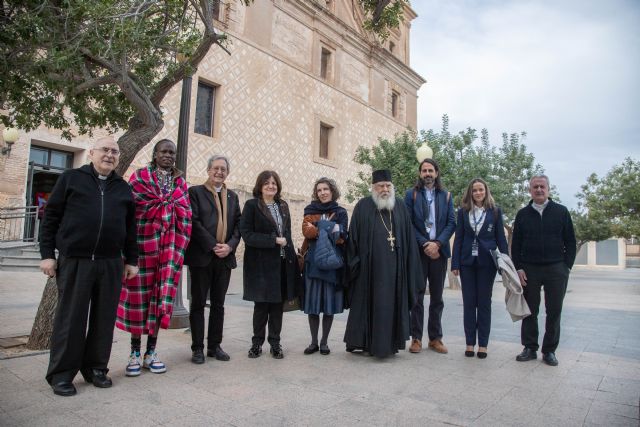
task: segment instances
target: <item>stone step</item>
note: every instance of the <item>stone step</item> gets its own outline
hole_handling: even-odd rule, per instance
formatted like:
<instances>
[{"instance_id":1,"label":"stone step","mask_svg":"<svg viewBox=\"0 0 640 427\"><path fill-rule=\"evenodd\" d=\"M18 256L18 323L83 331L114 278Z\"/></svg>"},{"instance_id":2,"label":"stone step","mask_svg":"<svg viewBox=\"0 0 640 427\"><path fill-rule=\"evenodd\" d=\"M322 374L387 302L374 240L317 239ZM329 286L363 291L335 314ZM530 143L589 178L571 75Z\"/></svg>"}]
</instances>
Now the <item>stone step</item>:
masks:
<instances>
[{"instance_id":1,"label":"stone step","mask_svg":"<svg viewBox=\"0 0 640 427\"><path fill-rule=\"evenodd\" d=\"M13 256L15 255L5 256L0 256L0 264L26 265L39 265L40 260L40 256L36 254L31 255L21 255Z\"/></svg>"},{"instance_id":2,"label":"stone step","mask_svg":"<svg viewBox=\"0 0 640 427\"><path fill-rule=\"evenodd\" d=\"M626 260L626 268L640 268L640 257L627 257Z\"/></svg>"},{"instance_id":3,"label":"stone step","mask_svg":"<svg viewBox=\"0 0 640 427\"><path fill-rule=\"evenodd\" d=\"M0 263L0 271L21 272L40 272L39 265L32 265L10 264Z\"/></svg>"}]
</instances>

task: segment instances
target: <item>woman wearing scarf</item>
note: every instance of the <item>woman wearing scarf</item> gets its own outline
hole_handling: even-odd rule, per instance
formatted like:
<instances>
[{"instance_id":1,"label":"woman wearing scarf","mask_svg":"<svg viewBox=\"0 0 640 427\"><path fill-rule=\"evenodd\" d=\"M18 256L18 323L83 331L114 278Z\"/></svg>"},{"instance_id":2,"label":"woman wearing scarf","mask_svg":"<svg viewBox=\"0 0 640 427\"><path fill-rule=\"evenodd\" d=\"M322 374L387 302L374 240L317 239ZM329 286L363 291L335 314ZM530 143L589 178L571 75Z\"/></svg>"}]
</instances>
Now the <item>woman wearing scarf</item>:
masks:
<instances>
[{"instance_id":1,"label":"woman wearing scarf","mask_svg":"<svg viewBox=\"0 0 640 427\"><path fill-rule=\"evenodd\" d=\"M157 336L160 328L168 329L173 309L173 304L179 284L184 255L191 233L191 218L192 214L185 180L181 172L174 167L176 156L176 145L168 139L162 139L154 146L152 160L148 166L137 170L132 174L129 180L136 206L137 235L140 273L134 279L126 281L122 289L117 314L116 327L131 333L131 351L126 369L126 376L140 376L142 366L154 373L166 373L166 366L159 358L156 348ZM141 361L141 334L148 334L146 351Z\"/></svg>"},{"instance_id":2,"label":"woman wearing scarf","mask_svg":"<svg viewBox=\"0 0 640 427\"><path fill-rule=\"evenodd\" d=\"M337 253L344 259L344 246L346 242L348 221L347 211L338 205L337 200L341 195L334 179L323 177L315 181L311 204L305 207L302 228L302 232L305 238L302 248L302 252L305 256L304 277L305 287L303 309L308 316L311 335L311 344L304 350L304 354L309 355L318 351L327 356L330 352L327 342L334 314L343 312L342 268L338 270L322 270L316 265L315 258L316 243L319 235L319 222L323 221L323 226L328 227L331 238L335 240ZM318 336L321 312L323 313L322 324L322 337L318 345Z\"/></svg>"}]
</instances>

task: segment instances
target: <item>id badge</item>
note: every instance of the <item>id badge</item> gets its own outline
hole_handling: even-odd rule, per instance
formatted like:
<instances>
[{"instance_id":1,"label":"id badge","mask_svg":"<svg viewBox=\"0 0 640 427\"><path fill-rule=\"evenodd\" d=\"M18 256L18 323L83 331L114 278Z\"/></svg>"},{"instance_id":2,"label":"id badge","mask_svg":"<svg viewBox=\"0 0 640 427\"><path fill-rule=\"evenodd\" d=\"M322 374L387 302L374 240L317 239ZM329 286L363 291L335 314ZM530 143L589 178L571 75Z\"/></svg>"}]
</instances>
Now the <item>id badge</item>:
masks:
<instances>
[{"instance_id":1,"label":"id badge","mask_svg":"<svg viewBox=\"0 0 640 427\"><path fill-rule=\"evenodd\" d=\"M478 242L476 241L475 240L472 244L472 249L471 253L474 257L478 256Z\"/></svg>"}]
</instances>

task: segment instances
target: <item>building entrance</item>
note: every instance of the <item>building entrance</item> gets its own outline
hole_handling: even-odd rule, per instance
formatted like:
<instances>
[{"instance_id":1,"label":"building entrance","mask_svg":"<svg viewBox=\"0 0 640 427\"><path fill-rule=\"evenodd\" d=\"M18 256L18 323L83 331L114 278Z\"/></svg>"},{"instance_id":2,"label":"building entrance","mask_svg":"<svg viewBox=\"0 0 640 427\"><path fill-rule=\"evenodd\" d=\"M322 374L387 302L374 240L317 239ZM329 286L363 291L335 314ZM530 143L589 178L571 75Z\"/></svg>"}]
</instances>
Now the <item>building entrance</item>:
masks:
<instances>
[{"instance_id":1,"label":"building entrance","mask_svg":"<svg viewBox=\"0 0 640 427\"><path fill-rule=\"evenodd\" d=\"M73 153L32 145L30 149L30 155L25 200L27 206L33 206L37 207L37 218L39 223L42 219L47 201L52 190L60 175L66 170L72 167L73 163ZM34 217L31 226L26 228L34 230L38 228Z\"/></svg>"}]
</instances>

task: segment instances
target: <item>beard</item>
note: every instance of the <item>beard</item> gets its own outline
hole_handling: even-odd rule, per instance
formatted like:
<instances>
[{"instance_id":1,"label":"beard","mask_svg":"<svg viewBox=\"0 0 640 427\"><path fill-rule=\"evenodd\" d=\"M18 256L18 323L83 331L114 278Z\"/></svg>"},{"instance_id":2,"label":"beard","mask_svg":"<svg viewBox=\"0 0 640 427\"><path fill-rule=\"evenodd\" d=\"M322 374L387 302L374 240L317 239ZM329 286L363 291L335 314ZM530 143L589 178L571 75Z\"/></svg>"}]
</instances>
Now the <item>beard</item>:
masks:
<instances>
[{"instance_id":1,"label":"beard","mask_svg":"<svg viewBox=\"0 0 640 427\"><path fill-rule=\"evenodd\" d=\"M393 211L395 204L395 188L391 187L390 193L386 196L382 196L374 190L372 192L372 198L378 210L388 210Z\"/></svg>"},{"instance_id":2,"label":"beard","mask_svg":"<svg viewBox=\"0 0 640 427\"><path fill-rule=\"evenodd\" d=\"M429 176L422 178L422 182L423 186L427 187L431 187L435 183L435 179Z\"/></svg>"}]
</instances>

